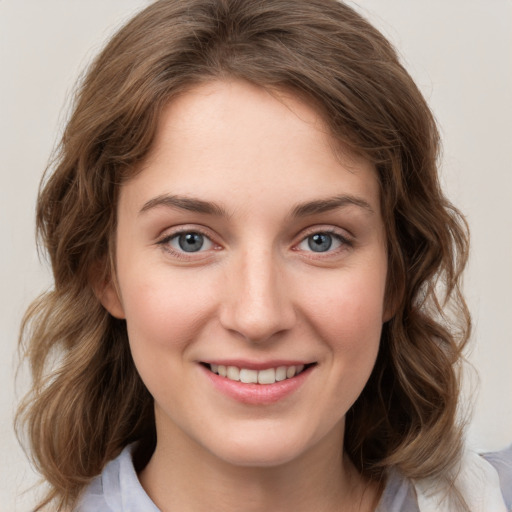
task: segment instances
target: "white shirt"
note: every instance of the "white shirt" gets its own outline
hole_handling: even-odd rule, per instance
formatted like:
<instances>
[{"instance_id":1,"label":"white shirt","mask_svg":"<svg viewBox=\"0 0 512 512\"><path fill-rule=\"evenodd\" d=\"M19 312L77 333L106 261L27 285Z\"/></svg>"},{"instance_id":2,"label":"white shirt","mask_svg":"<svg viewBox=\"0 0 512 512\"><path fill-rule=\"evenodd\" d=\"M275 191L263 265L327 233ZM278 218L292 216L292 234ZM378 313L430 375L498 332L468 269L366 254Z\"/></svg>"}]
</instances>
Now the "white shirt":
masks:
<instances>
[{"instance_id":1,"label":"white shirt","mask_svg":"<svg viewBox=\"0 0 512 512\"><path fill-rule=\"evenodd\" d=\"M160 512L141 486L132 462L132 453L134 445L128 445L119 456L106 465L101 475L97 476L86 489L75 512ZM468 503L473 511L492 512L512 511L512 446L505 451L486 455L482 457L475 454L472 458L466 460L467 466L460 473L462 480L460 488L477 489L477 499ZM426 480L414 483L402 477L396 471L390 471L387 482L376 512L425 512L446 510L439 503L435 488ZM475 475L477 480L470 480ZM480 503L483 499L487 503Z\"/></svg>"}]
</instances>

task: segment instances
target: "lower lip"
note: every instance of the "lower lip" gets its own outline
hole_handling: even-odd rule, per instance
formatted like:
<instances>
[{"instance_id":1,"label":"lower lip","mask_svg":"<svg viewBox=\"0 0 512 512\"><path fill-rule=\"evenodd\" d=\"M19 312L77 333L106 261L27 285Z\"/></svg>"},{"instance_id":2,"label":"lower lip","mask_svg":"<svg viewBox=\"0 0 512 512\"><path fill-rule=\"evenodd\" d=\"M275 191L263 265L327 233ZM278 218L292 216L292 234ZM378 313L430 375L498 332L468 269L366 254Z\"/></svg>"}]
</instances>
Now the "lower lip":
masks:
<instances>
[{"instance_id":1,"label":"lower lip","mask_svg":"<svg viewBox=\"0 0 512 512\"><path fill-rule=\"evenodd\" d=\"M203 372L217 390L231 398L241 403L255 405L261 405L275 403L291 395L301 387L311 373L314 367L310 367L304 370L299 374L291 378L271 384L246 384L239 381L234 381L214 373L202 365L200 365Z\"/></svg>"}]
</instances>

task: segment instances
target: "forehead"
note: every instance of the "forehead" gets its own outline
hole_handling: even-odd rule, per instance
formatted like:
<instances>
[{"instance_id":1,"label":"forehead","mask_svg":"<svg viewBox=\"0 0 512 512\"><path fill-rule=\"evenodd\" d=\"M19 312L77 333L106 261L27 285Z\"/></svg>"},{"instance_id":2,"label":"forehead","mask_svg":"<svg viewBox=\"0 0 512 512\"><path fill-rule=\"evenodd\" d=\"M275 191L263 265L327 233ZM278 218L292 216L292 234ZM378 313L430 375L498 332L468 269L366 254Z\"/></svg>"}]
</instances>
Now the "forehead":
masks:
<instances>
[{"instance_id":1,"label":"forehead","mask_svg":"<svg viewBox=\"0 0 512 512\"><path fill-rule=\"evenodd\" d=\"M264 89L242 81L216 81L197 86L175 98L162 110L153 146L129 188L149 194L173 193L182 194L203 192L216 195L215 201L228 190L239 192L245 197L268 194L269 189L280 190L285 196L304 195L301 199L308 200L308 194L327 196L340 192L354 193L369 197L378 211L378 186L375 170L369 162L340 147L330 134L318 111L305 101L289 91Z\"/></svg>"}]
</instances>

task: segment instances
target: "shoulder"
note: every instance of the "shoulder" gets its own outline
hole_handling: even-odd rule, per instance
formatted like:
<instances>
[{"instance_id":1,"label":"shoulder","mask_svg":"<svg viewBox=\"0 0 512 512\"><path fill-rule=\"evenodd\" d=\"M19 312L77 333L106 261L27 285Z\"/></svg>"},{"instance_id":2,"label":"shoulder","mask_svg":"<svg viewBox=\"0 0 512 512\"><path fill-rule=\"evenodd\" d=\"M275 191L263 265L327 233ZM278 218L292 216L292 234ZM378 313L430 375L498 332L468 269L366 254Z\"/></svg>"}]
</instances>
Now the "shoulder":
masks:
<instances>
[{"instance_id":1,"label":"shoulder","mask_svg":"<svg viewBox=\"0 0 512 512\"><path fill-rule=\"evenodd\" d=\"M392 469L387 476L387 481L379 502L376 512L419 512L417 497L412 481L403 477L400 473Z\"/></svg>"},{"instance_id":2,"label":"shoulder","mask_svg":"<svg viewBox=\"0 0 512 512\"><path fill-rule=\"evenodd\" d=\"M510 493L512 482L512 474L510 469L512 461L512 453L510 449L493 454L482 455L470 449L466 449L464 453L452 484L457 493L463 498L469 509L473 512L506 512L512 510L512 503ZM450 512L459 508L453 504L459 500L450 501L456 495L446 492L446 485L431 479L425 479L414 483L417 494L420 512Z\"/></svg>"},{"instance_id":3,"label":"shoulder","mask_svg":"<svg viewBox=\"0 0 512 512\"><path fill-rule=\"evenodd\" d=\"M512 444L508 448L502 451L483 454L484 459L491 464L498 474L500 485L506 505L510 511L512 509Z\"/></svg>"},{"instance_id":4,"label":"shoulder","mask_svg":"<svg viewBox=\"0 0 512 512\"><path fill-rule=\"evenodd\" d=\"M76 512L159 512L155 505L146 494L139 481L133 465L132 456L134 445L129 445L122 451L120 455L108 463L103 470L85 489L79 501Z\"/></svg>"},{"instance_id":5,"label":"shoulder","mask_svg":"<svg viewBox=\"0 0 512 512\"><path fill-rule=\"evenodd\" d=\"M455 486L467 503L472 512L503 512L512 511L512 445L505 450L481 455L468 450L465 454L455 481ZM413 481L405 478L397 472L392 470L389 474L387 483L376 512L452 512L458 507L453 505L447 497L446 487L434 480L428 479Z\"/></svg>"}]
</instances>

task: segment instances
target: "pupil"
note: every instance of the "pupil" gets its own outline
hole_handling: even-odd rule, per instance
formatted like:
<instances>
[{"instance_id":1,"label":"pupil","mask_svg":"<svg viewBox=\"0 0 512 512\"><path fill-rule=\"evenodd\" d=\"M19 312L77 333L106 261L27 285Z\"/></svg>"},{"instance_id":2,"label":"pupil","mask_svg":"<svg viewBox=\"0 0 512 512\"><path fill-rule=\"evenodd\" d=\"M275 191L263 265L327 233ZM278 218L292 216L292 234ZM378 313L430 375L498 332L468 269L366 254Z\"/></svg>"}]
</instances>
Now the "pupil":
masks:
<instances>
[{"instance_id":1,"label":"pupil","mask_svg":"<svg viewBox=\"0 0 512 512\"><path fill-rule=\"evenodd\" d=\"M181 249L187 252L195 252L201 249L203 245L203 235L196 233L186 233L188 234L183 234L179 236L179 245Z\"/></svg>"},{"instance_id":2,"label":"pupil","mask_svg":"<svg viewBox=\"0 0 512 512\"><path fill-rule=\"evenodd\" d=\"M332 237L328 234L322 233L318 233L309 237L308 242L309 248L313 251L318 252L322 252L326 251L331 247L332 243Z\"/></svg>"}]
</instances>

